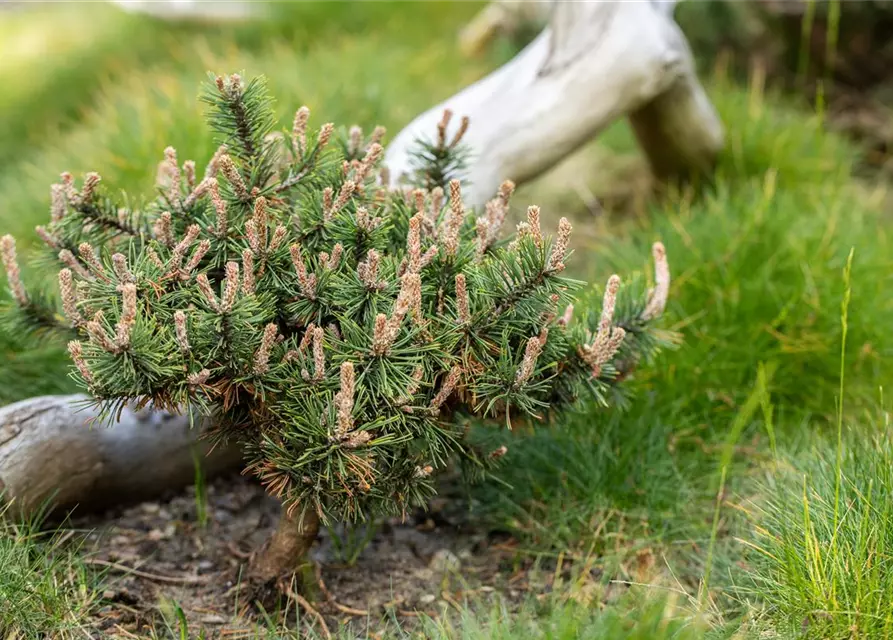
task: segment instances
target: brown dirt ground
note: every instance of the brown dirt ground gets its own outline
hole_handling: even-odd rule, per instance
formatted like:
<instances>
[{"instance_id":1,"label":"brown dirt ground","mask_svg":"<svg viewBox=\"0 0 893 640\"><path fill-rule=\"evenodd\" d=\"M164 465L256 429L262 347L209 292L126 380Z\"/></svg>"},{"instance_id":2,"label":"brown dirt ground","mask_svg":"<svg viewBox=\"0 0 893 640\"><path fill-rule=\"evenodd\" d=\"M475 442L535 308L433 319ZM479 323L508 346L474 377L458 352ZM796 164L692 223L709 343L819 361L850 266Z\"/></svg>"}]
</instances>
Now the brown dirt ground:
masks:
<instances>
[{"instance_id":1,"label":"brown dirt ground","mask_svg":"<svg viewBox=\"0 0 893 640\"><path fill-rule=\"evenodd\" d=\"M200 525L194 487L165 501L152 501L90 517L73 518L70 523L91 566L104 573L102 605L88 626L98 638L150 638L153 629L178 628L174 607L179 606L188 622L189 638L254 638L259 615L241 589L240 576L248 552L264 541L277 522L279 506L256 482L240 477L218 479L207 486L206 524ZM352 565L345 562L332 535L345 540L345 531L322 531L311 555L329 595L316 586L313 604L333 632L341 628L358 637L374 637L383 629L398 624L409 629L417 626L420 613L436 617L469 601L485 606L495 595L510 604L550 589L552 572L517 552L514 541L506 535L482 529L471 520L466 500L447 494L403 521L394 518L379 524L367 545L362 546L363 530L353 533L361 551ZM314 615L301 609L297 620L295 603L284 600L279 611L270 614L289 628L315 624Z\"/></svg>"}]
</instances>

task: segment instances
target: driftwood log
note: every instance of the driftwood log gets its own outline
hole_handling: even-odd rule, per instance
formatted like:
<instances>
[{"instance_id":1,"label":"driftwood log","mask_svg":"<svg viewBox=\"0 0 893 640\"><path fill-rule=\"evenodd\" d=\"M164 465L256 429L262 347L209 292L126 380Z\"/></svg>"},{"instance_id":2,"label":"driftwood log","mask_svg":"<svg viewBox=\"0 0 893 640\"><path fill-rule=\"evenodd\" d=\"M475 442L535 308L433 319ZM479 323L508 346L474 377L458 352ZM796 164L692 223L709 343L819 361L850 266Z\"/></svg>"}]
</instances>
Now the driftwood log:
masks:
<instances>
[{"instance_id":1,"label":"driftwood log","mask_svg":"<svg viewBox=\"0 0 893 640\"><path fill-rule=\"evenodd\" d=\"M697 78L689 45L672 18L673 2L617 2L555 2L546 30L506 65L417 117L395 137L387 149L385 162L395 179L413 172L410 150L418 137L430 136L445 109L470 118L471 125L463 141L470 146L468 203L478 207L491 198L506 177L519 184L531 180L559 162L618 119L628 117L656 176L665 178L709 171L724 142L723 126ZM452 127L459 127L459 118L453 118Z\"/></svg>"},{"instance_id":2,"label":"driftwood log","mask_svg":"<svg viewBox=\"0 0 893 640\"><path fill-rule=\"evenodd\" d=\"M48 508L57 512L75 508L78 512L151 498L193 483L198 462L205 477L239 469L241 460L238 448L213 449L200 440L201 425L190 426L188 417L157 411L123 411L119 422L111 426L99 424L96 410L87 407L87 397L82 395L36 397L0 408L0 497L16 515L27 516Z\"/></svg>"}]
</instances>

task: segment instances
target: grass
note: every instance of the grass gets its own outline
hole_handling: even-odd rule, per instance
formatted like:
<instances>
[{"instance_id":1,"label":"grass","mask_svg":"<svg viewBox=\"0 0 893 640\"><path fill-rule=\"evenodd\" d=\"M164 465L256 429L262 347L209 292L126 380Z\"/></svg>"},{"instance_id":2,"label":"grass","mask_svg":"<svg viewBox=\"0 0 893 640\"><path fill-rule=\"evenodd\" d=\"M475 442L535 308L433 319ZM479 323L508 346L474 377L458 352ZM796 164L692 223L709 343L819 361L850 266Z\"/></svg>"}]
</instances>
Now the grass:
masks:
<instances>
[{"instance_id":1,"label":"grass","mask_svg":"<svg viewBox=\"0 0 893 640\"><path fill-rule=\"evenodd\" d=\"M0 636L12 640L44 637L63 638L83 637L80 632L86 615L94 610L97 598L91 585L93 581L75 550L58 535L41 532L38 522L18 523L0 521Z\"/></svg>"},{"instance_id":2,"label":"grass","mask_svg":"<svg viewBox=\"0 0 893 640\"><path fill-rule=\"evenodd\" d=\"M601 283L611 273L647 268L648 245L658 237L666 244L674 277L667 323L683 338L679 348L640 368L633 383L633 402L622 414L586 407L553 428L510 434L482 431L481 437L508 444L509 453L497 481L473 489L469 505L485 523L515 536L518 556L553 566L560 561L600 576L596 590L585 597L571 580L544 602L533 601L517 610L502 602L477 603L422 626L422 636L437 638L709 638L776 632L778 637L885 638L893 594L893 572L889 564L893 446L878 390L889 377L893 342L893 265L886 186L853 179L857 149L825 129L820 118L755 83L742 88L719 75L707 84L728 131L728 146L710 186L665 194L628 210L592 216L578 194L554 175L521 190L517 203L540 202L546 222L568 213L579 227L575 274ZM457 61L454 36L476 5L362 3L349 5L303 3L276 7L289 17L274 24L175 27L97 7L97 18L74 9L63 15L17 16L0 30L22 36L0 39L0 60L14 73L11 93L0 99L0 118L15 125L0 134L0 222L27 245L31 228L46 217L49 185L60 171L100 170L106 183L139 195L151 189L161 149L170 143L200 161L213 151L194 97L207 69L267 74L285 122L296 104L309 103L316 121L383 123L394 133L417 112L484 74L497 60ZM0 535L0 594L55 593L51 599L24 599L13 623L27 637L23 620L73 626L92 604L92 583L73 553L44 554L53 544L37 541L34 530L9 526ZM0 403L35 394L67 390L64 357L56 344L35 346L1 331ZM608 169L572 177L600 194L622 180L611 169L622 162L636 169L633 136L623 123L604 133L597 157ZM53 41L48 55L37 55L21 43L53 31L61 22L71 25L71 36ZM606 598L609 585L645 584L619 599ZM168 626L157 637L181 637L174 607ZM257 637L289 637L277 619ZM846 335L841 322L841 305L848 287ZM391 624L389 637L413 637ZM842 275L855 248L846 287ZM40 574L25 569L50 562Z\"/></svg>"},{"instance_id":3,"label":"grass","mask_svg":"<svg viewBox=\"0 0 893 640\"><path fill-rule=\"evenodd\" d=\"M889 637L893 632L893 567L890 547L893 535L893 437L888 417L849 431L841 452L842 458L839 470L836 460L828 453L836 448L832 439L821 439L809 453L784 468L775 481L768 481L762 492L771 497L753 506L755 534L752 544L755 551L753 572L742 582L744 591L764 602L770 615L788 632L801 631L808 638Z\"/></svg>"}]
</instances>

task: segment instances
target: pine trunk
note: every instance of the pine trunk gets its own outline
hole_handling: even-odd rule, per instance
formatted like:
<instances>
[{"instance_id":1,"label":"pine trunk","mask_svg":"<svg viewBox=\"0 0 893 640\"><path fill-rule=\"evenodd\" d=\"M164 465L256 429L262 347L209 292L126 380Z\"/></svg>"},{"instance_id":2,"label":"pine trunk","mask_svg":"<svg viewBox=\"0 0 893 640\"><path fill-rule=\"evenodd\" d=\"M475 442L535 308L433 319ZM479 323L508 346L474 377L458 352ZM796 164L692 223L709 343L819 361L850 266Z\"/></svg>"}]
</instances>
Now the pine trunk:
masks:
<instances>
[{"instance_id":1,"label":"pine trunk","mask_svg":"<svg viewBox=\"0 0 893 640\"><path fill-rule=\"evenodd\" d=\"M281 579L288 580L307 564L309 551L318 534L320 522L316 512L308 509L292 514L283 508L278 526L270 538L252 558L249 567L249 578L259 588L274 588Z\"/></svg>"}]
</instances>

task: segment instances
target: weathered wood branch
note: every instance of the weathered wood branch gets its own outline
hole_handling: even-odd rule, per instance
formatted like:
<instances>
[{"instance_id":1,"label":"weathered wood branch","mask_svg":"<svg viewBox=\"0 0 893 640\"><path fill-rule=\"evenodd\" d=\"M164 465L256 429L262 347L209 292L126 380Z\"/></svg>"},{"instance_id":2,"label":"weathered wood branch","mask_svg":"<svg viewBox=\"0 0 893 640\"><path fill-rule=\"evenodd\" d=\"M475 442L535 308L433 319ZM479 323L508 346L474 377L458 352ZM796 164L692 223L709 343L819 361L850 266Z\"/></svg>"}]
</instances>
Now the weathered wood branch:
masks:
<instances>
[{"instance_id":1,"label":"weathered wood branch","mask_svg":"<svg viewBox=\"0 0 893 640\"><path fill-rule=\"evenodd\" d=\"M662 177L709 170L724 141L723 127L699 83L687 42L671 16L671 3L614 1L610 2L556 2L547 28L509 63L414 119L388 146L385 162L396 179L413 171L409 151L418 137L431 135L445 108L471 118L471 127L463 140L471 147L472 157L468 170L470 186L466 194L470 204L480 206L494 194L502 180L508 178L522 184L546 171L616 120L629 115L638 138L656 174Z\"/></svg>"},{"instance_id":2,"label":"weathered wood branch","mask_svg":"<svg viewBox=\"0 0 893 640\"><path fill-rule=\"evenodd\" d=\"M211 449L201 438L201 424L191 428L188 417L157 411L123 411L120 421L111 426L98 424L96 409L88 408L86 395L36 397L0 408L0 493L3 501L9 503L14 513L27 516L51 504L57 511L77 507L78 512L157 497L169 491L179 489L194 482L196 460L200 462L205 477L240 469L241 457L237 447Z\"/></svg>"}]
</instances>

